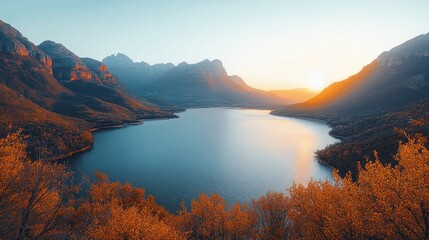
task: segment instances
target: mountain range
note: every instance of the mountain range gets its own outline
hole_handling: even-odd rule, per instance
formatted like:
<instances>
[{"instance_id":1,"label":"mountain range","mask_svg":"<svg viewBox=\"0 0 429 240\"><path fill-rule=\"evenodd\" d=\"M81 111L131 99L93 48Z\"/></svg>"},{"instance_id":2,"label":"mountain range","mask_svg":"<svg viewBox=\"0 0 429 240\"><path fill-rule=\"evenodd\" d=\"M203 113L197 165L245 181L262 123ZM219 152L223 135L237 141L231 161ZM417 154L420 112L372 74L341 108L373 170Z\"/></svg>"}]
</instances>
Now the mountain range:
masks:
<instances>
[{"instance_id":1,"label":"mountain range","mask_svg":"<svg viewBox=\"0 0 429 240\"><path fill-rule=\"evenodd\" d=\"M268 108L278 107L290 103L290 100L269 92L253 88L247 85L244 80L237 76L229 76L220 60L205 60L194 64L190 64L183 62L176 66L170 63L162 64L150 65L144 62L134 63L130 58L123 54L119 53L116 55L112 55L103 59L103 63L107 65L114 75L118 76L128 87L134 94L149 100L162 106L168 105L173 105L186 108L191 107L245 107Z\"/></svg>"},{"instance_id":2,"label":"mountain range","mask_svg":"<svg viewBox=\"0 0 429 240\"><path fill-rule=\"evenodd\" d=\"M46 136L47 143L54 155L62 155L90 147L92 143L91 129L133 122L143 118L156 118L175 117L171 113L162 111L130 97L120 89L120 85L113 75L109 73L105 65L92 59L81 59L60 44L48 41L36 46L10 25L0 21L0 87L1 95L0 100L1 122L2 126L0 133L2 137L14 129L22 129L28 136L29 148L36 147L42 136Z\"/></svg>"},{"instance_id":3,"label":"mountain range","mask_svg":"<svg viewBox=\"0 0 429 240\"><path fill-rule=\"evenodd\" d=\"M10 25L0 21L0 125L0 136L4 136L11 132L20 131L27 135L29 152L37 159L41 143L49 148L52 156L61 156L90 148L93 142L91 130L135 122L147 118L170 118L176 115L164 110L173 105L183 108L194 107L231 107L276 108L271 114L300 117L309 117L327 120L332 127L331 133L342 139L341 143L330 146L317 153L318 158L330 165L346 171L354 168L356 163L379 148L382 158L394 160L390 153L397 151L386 144L403 140L400 133L405 132L429 137L429 34L420 35L380 55L356 74L342 81L331 84L317 95L305 89L265 91L250 87L241 77L228 75L220 60L205 60L194 64L182 63L176 66L170 63L150 65L144 62L136 63L122 53L106 57L102 62L89 58L80 58L61 44L46 40L37 47Z\"/></svg>"},{"instance_id":4,"label":"mountain range","mask_svg":"<svg viewBox=\"0 0 429 240\"><path fill-rule=\"evenodd\" d=\"M150 65L145 62L133 62L129 57L121 53L117 53L119 54L109 56L103 59L102 61L109 69L111 73L119 77L128 87L128 88L136 91L140 91L145 84L153 81L159 78L166 72L171 69L175 67L175 65L171 63Z\"/></svg>"}]
</instances>

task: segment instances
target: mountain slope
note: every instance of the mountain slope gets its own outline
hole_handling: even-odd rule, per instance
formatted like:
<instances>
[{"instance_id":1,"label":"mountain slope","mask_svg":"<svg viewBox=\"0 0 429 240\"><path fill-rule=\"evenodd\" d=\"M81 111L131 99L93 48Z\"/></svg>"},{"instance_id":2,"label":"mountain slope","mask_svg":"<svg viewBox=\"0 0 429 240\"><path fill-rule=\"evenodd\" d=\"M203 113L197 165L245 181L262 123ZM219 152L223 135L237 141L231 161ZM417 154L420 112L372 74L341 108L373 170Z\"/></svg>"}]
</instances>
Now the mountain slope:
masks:
<instances>
[{"instance_id":1,"label":"mountain slope","mask_svg":"<svg viewBox=\"0 0 429 240\"><path fill-rule=\"evenodd\" d=\"M274 111L273 114L292 116L311 117L326 119L333 128L329 133L339 138L341 142L328 146L324 149L316 152L317 158L326 163L340 170L343 175L348 171L356 173L358 161L363 167L366 163L365 158L373 159L375 150L384 163L397 164L392 153L397 152L400 141L407 141L406 134L423 140L426 146L429 147L429 96L429 33L412 39L382 54L358 73L341 82L334 83L325 89L319 94L306 102L293 105Z\"/></svg>"},{"instance_id":2,"label":"mountain slope","mask_svg":"<svg viewBox=\"0 0 429 240\"><path fill-rule=\"evenodd\" d=\"M139 94L152 101L160 104L167 103L182 107L270 107L279 106L288 102L288 101L268 92L249 87L242 79L237 76L228 76L221 61L217 60L210 61L206 60L195 64L182 63L166 72L158 79L146 85L141 89Z\"/></svg>"},{"instance_id":3,"label":"mountain slope","mask_svg":"<svg viewBox=\"0 0 429 240\"><path fill-rule=\"evenodd\" d=\"M429 33L417 37L406 42L381 55L371 63L363 68L360 72L343 81L332 84L315 97L303 103L290 106L284 109L274 111L273 114L292 114L327 117L333 115L342 116L351 115L359 115L377 112L384 112L396 109L406 105L429 97Z\"/></svg>"},{"instance_id":4,"label":"mountain slope","mask_svg":"<svg viewBox=\"0 0 429 240\"><path fill-rule=\"evenodd\" d=\"M33 154L38 152L34 149L43 137L54 151L53 155L58 156L90 147L93 141L89 129L96 127L110 126L139 120L144 117L163 117L172 116L172 114L161 111L157 108L149 107L139 101L133 99L114 87L109 87L108 82L115 86L116 80L109 76L108 72L102 65L93 71L88 68L83 61L62 46L52 53L54 60L47 54L25 38L15 29L0 20L0 84L1 124L0 134L3 136L12 130L22 128L25 133L29 135L28 142Z\"/></svg>"},{"instance_id":5,"label":"mountain slope","mask_svg":"<svg viewBox=\"0 0 429 240\"><path fill-rule=\"evenodd\" d=\"M61 105L55 109L63 114L74 116L78 115L95 122L106 121L112 121L118 124L122 121L126 122L131 121L135 121L140 118L168 117L172 115L164 112L156 108L149 106L126 95L119 87L119 83L113 75L108 71L106 66L100 62L89 58L80 58L74 54L62 45L51 41L46 41L38 46L47 54L52 57L53 67L53 75L66 87L79 95L83 95L79 102L88 106L89 108L77 108ZM90 107L98 112L94 117Z\"/></svg>"}]
</instances>

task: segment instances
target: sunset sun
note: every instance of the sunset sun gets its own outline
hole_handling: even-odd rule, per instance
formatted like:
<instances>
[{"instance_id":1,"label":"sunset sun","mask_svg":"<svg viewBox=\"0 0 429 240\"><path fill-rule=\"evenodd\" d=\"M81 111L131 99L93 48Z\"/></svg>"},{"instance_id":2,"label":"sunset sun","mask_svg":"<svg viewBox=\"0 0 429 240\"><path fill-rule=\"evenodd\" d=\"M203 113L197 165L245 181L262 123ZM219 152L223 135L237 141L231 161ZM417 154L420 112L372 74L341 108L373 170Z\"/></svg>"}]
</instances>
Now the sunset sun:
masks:
<instances>
[{"instance_id":1,"label":"sunset sun","mask_svg":"<svg viewBox=\"0 0 429 240\"><path fill-rule=\"evenodd\" d=\"M313 72L315 73L308 74L306 81L306 87L311 90L318 91L324 90L322 89L326 87L326 78L323 73L317 72Z\"/></svg>"}]
</instances>

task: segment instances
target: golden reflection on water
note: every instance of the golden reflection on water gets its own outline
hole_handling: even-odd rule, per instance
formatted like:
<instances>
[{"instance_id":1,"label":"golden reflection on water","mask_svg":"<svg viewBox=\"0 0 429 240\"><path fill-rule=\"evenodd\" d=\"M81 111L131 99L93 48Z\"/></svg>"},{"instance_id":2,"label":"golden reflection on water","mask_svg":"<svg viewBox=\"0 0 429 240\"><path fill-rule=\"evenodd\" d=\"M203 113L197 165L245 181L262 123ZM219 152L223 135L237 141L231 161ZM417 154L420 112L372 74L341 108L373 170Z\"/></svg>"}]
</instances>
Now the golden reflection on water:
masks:
<instances>
[{"instance_id":1,"label":"golden reflection on water","mask_svg":"<svg viewBox=\"0 0 429 240\"><path fill-rule=\"evenodd\" d=\"M309 140L308 139L307 144L300 144L297 150L297 154L296 158L295 158L297 162L295 170L296 181L305 184L308 182L309 178L307 177L311 175L311 162L307 160L311 158L312 158L314 154L313 152L315 147L311 144L313 140Z\"/></svg>"}]
</instances>

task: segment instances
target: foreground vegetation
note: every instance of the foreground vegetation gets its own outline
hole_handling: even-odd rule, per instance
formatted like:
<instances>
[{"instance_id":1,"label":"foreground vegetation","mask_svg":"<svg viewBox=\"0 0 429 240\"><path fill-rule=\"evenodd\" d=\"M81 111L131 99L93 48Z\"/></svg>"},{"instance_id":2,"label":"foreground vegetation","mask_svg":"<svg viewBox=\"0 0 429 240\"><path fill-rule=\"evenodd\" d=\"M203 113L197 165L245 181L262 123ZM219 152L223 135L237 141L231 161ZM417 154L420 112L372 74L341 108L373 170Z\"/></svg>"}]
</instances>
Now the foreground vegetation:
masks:
<instances>
[{"instance_id":1,"label":"foreground vegetation","mask_svg":"<svg viewBox=\"0 0 429 240\"><path fill-rule=\"evenodd\" d=\"M2 239L429 239L429 153L421 139L408 139L408 143L401 143L395 159L399 162L394 166L381 164L375 153L375 161L366 164L364 168L359 168L356 182L349 175L342 179L334 172L334 181L310 181L307 186L296 184L289 189L288 194L278 193L269 193L247 204L236 203L230 207L218 194L209 195L203 194L191 202L189 210L183 203L182 210L174 215L155 203L153 196L145 196L145 189L110 181L106 174L96 173L98 181L91 183L73 181L73 174L60 164L44 161L44 156L49 154L48 149L42 149L39 154L41 160L31 161L25 153L26 144L19 132L9 135L0 141L0 235Z\"/></svg>"}]
</instances>

